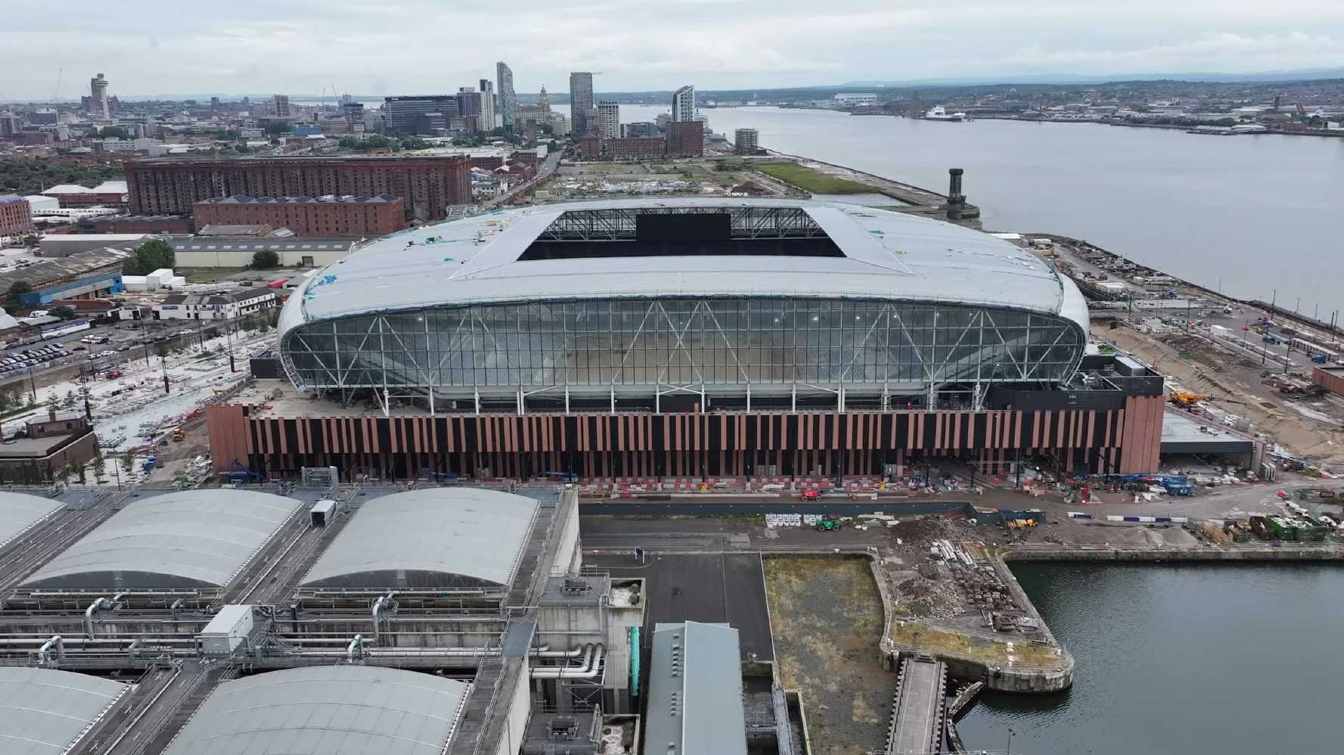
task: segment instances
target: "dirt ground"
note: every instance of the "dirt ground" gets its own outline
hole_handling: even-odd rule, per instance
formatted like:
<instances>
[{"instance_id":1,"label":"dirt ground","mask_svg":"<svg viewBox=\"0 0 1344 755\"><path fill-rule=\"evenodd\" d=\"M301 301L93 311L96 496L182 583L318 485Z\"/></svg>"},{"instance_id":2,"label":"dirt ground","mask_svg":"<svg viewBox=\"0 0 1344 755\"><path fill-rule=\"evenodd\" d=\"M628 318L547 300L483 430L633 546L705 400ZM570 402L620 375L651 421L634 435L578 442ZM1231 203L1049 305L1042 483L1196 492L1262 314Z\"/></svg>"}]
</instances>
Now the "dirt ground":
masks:
<instances>
[{"instance_id":1,"label":"dirt ground","mask_svg":"<svg viewBox=\"0 0 1344 755\"><path fill-rule=\"evenodd\" d=\"M1165 374L1172 376L1190 389L1211 394L1219 398L1212 403L1227 411L1250 419L1255 431L1268 434L1290 451L1334 465L1344 463L1344 428L1314 419L1293 408L1294 402L1288 402L1259 382L1263 368L1244 359L1200 351L1182 351L1179 338L1164 341L1124 327L1109 329L1094 326L1096 333L1122 350L1134 353Z\"/></svg>"},{"instance_id":2,"label":"dirt ground","mask_svg":"<svg viewBox=\"0 0 1344 755\"><path fill-rule=\"evenodd\" d=\"M797 557L774 557L765 559L766 586L781 685L801 692L813 749L818 755L859 755L882 748L896 680L895 674L882 670L878 647L883 627L881 600L866 560L855 558Z\"/></svg>"}]
</instances>

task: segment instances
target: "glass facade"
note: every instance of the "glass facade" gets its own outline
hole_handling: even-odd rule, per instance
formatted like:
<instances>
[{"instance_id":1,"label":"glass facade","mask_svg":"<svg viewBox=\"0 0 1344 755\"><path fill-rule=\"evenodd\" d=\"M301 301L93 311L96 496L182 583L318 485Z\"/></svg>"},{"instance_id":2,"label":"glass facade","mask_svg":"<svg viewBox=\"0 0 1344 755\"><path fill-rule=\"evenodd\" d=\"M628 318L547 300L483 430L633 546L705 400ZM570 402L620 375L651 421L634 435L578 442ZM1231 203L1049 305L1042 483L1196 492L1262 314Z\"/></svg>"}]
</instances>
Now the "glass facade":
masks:
<instances>
[{"instance_id":1,"label":"glass facade","mask_svg":"<svg viewBox=\"0 0 1344 755\"><path fill-rule=\"evenodd\" d=\"M302 325L286 332L281 349L287 370L300 388L433 388L438 395L466 395L567 386L573 392L653 392L659 386L691 386L738 391L811 385L861 391L922 391L932 384L979 382L1063 381L1072 375L1084 353L1085 335L1077 323L1050 315L968 306L881 301L757 298L604 300L473 306L358 316Z\"/></svg>"}]
</instances>

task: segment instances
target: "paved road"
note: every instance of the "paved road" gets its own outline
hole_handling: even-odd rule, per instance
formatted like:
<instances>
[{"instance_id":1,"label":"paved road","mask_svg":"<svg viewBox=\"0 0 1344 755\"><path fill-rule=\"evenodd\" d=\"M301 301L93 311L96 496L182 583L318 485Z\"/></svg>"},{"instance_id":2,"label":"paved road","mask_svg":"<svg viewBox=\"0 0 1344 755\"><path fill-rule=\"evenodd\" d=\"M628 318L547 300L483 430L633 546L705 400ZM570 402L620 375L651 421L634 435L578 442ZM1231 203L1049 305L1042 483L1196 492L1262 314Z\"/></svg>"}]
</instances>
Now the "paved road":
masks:
<instances>
[{"instance_id":1,"label":"paved road","mask_svg":"<svg viewBox=\"0 0 1344 755\"><path fill-rule=\"evenodd\" d=\"M944 663L919 659L907 659L902 662L902 681L896 696L892 734L887 749L887 755L924 755L941 752L943 708L945 701L943 693L945 674Z\"/></svg>"}]
</instances>

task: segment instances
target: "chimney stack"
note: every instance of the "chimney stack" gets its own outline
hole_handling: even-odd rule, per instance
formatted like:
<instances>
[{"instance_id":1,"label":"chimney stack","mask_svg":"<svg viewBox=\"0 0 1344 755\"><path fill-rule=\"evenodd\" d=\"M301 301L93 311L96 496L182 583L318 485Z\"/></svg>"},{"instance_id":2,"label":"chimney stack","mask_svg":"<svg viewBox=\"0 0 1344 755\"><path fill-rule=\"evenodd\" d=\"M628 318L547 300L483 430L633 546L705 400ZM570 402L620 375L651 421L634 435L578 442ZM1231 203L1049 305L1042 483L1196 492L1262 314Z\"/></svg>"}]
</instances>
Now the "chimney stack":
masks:
<instances>
[{"instance_id":1,"label":"chimney stack","mask_svg":"<svg viewBox=\"0 0 1344 755\"><path fill-rule=\"evenodd\" d=\"M948 220L959 220L965 203L965 197L962 192L962 178L964 170L960 168L951 168L949 172L950 180L946 212Z\"/></svg>"}]
</instances>

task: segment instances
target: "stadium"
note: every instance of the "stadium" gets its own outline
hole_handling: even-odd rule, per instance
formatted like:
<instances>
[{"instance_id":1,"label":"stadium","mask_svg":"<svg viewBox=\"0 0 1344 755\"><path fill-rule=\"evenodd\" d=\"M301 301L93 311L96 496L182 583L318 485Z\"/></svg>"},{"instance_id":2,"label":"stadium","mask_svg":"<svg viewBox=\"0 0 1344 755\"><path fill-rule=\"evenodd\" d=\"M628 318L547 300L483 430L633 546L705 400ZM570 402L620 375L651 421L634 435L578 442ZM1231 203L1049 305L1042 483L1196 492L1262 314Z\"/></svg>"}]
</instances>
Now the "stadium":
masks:
<instances>
[{"instance_id":1,"label":"stadium","mask_svg":"<svg viewBox=\"0 0 1344 755\"><path fill-rule=\"evenodd\" d=\"M1161 378L1127 360L1087 355L1087 303L1072 281L1017 244L961 226L899 212L808 200L658 199L539 205L426 226L379 239L315 275L288 301L280 317L280 368L300 400L253 401L212 408L212 444L216 466L285 475L315 463L403 478L432 473L526 477L557 471L591 477L823 475L891 475L918 459L951 456L996 472L1025 456L1049 456L1063 467L1103 472L1148 470L1156 464L1161 422Z\"/></svg>"}]
</instances>

